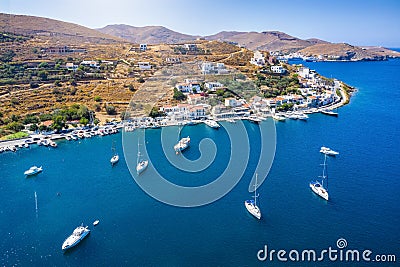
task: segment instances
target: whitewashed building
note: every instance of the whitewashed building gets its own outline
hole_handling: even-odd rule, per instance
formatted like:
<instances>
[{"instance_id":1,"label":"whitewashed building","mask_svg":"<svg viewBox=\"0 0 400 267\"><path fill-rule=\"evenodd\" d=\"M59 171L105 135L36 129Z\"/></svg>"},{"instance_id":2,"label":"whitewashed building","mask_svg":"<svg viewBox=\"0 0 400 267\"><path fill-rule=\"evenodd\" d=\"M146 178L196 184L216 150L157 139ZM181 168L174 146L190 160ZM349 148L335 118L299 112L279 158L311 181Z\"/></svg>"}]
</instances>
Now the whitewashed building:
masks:
<instances>
[{"instance_id":1,"label":"whitewashed building","mask_svg":"<svg viewBox=\"0 0 400 267\"><path fill-rule=\"evenodd\" d=\"M140 70L150 70L152 66L151 65L149 62L138 62L138 66Z\"/></svg>"},{"instance_id":2,"label":"whitewashed building","mask_svg":"<svg viewBox=\"0 0 400 267\"><path fill-rule=\"evenodd\" d=\"M265 64L265 58L261 52L259 51L255 51L253 56L250 61L251 64L253 64L257 66L264 66Z\"/></svg>"},{"instance_id":3,"label":"whitewashed building","mask_svg":"<svg viewBox=\"0 0 400 267\"><path fill-rule=\"evenodd\" d=\"M214 92L218 89L224 86L222 83L216 82L206 82L204 85L204 87L210 91Z\"/></svg>"},{"instance_id":4,"label":"whitewashed building","mask_svg":"<svg viewBox=\"0 0 400 267\"><path fill-rule=\"evenodd\" d=\"M273 73L282 74L286 72L286 69L279 65L274 65L276 66L271 66L271 70Z\"/></svg>"}]
</instances>

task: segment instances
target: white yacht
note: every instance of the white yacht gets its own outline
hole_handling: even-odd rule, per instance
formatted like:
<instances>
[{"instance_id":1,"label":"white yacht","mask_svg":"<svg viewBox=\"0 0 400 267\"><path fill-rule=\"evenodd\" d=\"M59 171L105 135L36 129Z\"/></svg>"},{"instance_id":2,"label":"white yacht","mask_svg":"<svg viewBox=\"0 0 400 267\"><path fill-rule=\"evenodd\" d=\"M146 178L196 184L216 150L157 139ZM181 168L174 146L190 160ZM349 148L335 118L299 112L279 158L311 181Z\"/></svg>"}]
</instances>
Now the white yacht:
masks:
<instances>
[{"instance_id":1,"label":"white yacht","mask_svg":"<svg viewBox=\"0 0 400 267\"><path fill-rule=\"evenodd\" d=\"M205 120L204 123L208 126L212 128L216 129L220 128L220 126L216 121L212 120Z\"/></svg>"},{"instance_id":2,"label":"white yacht","mask_svg":"<svg viewBox=\"0 0 400 267\"><path fill-rule=\"evenodd\" d=\"M312 182L310 182L310 187L315 194L326 200L330 199L329 198L328 189L328 176L326 172L326 168L327 164L326 163L327 156L325 153L324 158L323 169L323 173L321 177L321 182L317 180ZM326 187L324 187L324 181L326 181Z\"/></svg>"},{"instance_id":3,"label":"white yacht","mask_svg":"<svg viewBox=\"0 0 400 267\"><path fill-rule=\"evenodd\" d=\"M256 116L249 116L248 119L250 122L257 124L261 122L262 120Z\"/></svg>"},{"instance_id":4,"label":"white yacht","mask_svg":"<svg viewBox=\"0 0 400 267\"><path fill-rule=\"evenodd\" d=\"M261 219L261 212L258 206L257 205L257 198L258 196L256 192L257 186L257 173L256 175L255 183L254 187L255 187L253 199L249 200L246 200L244 203L246 208L251 215L258 219Z\"/></svg>"},{"instance_id":5,"label":"white yacht","mask_svg":"<svg viewBox=\"0 0 400 267\"><path fill-rule=\"evenodd\" d=\"M338 115L338 113L331 110L323 109L322 108L321 113L326 115L333 116L337 117Z\"/></svg>"},{"instance_id":6,"label":"white yacht","mask_svg":"<svg viewBox=\"0 0 400 267\"><path fill-rule=\"evenodd\" d=\"M234 119L227 119L226 121L230 123L236 123L236 120Z\"/></svg>"},{"instance_id":7,"label":"white yacht","mask_svg":"<svg viewBox=\"0 0 400 267\"><path fill-rule=\"evenodd\" d=\"M324 155L335 156L339 154L339 152L333 150L327 147L323 147L325 146L321 147L320 152L321 153L326 154Z\"/></svg>"},{"instance_id":8,"label":"white yacht","mask_svg":"<svg viewBox=\"0 0 400 267\"><path fill-rule=\"evenodd\" d=\"M174 147L174 149L177 154L182 151L186 149L188 146L189 148L190 142L190 138L189 136L185 138L182 138Z\"/></svg>"},{"instance_id":9,"label":"white yacht","mask_svg":"<svg viewBox=\"0 0 400 267\"><path fill-rule=\"evenodd\" d=\"M274 114L273 116L272 114L272 118L277 121L284 121L287 119L285 117L278 114Z\"/></svg>"},{"instance_id":10,"label":"white yacht","mask_svg":"<svg viewBox=\"0 0 400 267\"><path fill-rule=\"evenodd\" d=\"M307 115L303 113L299 112L297 113L296 114L298 119L301 120L307 120L309 118L308 115Z\"/></svg>"},{"instance_id":11,"label":"white yacht","mask_svg":"<svg viewBox=\"0 0 400 267\"><path fill-rule=\"evenodd\" d=\"M82 240L90 233L90 231L88 228L88 226L84 227L83 228L83 223L82 225L77 227L70 236L66 239L62 245L62 250L64 250L64 251L70 248L75 246Z\"/></svg>"},{"instance_id":12,"label":"white yacht","mask_svg":"<svg viewBox=\"0 0 400 267\"><path fill-rule=\"evenodd\" d=\"M43 168L42 170L42 166L38 167L36 166L32 166L31 168L24 172L24 175L29 176L31 176L39 173L42 172Z\"/></svg>"},{"instance_id":13,"label":"white yacht","mask_svg":"<svg viewBox=\"0 0 400 267\"><path fill-rule=\"evenodd\" d=\"M66 135L65 138L67 141L71 141L72 139L73 138L69 135Z\"/></svg>"},{"instance_id":14,"label":"white yacht","mask_svg":"<svg viewBox=\"0 0 400 267\"><path fill-rule=\"evenodd\" d=\"M147 168L148 164L148 160L142 160L138 162L137 165L136 170L138 175L140 174Z\"/></svg>"}]
</instances>

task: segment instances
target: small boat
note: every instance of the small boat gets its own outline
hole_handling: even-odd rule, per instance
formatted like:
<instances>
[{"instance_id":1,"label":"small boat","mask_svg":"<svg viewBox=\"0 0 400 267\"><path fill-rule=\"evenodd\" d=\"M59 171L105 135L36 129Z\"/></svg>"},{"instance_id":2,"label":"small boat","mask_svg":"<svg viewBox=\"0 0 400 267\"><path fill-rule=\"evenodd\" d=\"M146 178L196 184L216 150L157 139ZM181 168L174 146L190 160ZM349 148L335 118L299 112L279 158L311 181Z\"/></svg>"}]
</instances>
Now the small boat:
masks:
<instances>
[{"instance_id":1,"label":"small boat","mask_svg":"<svg viewBox=\"0 0 400 267\"><path fill-rule=\"evenodd\" d=\"M190 143L190 138L189 136L185 138L182 138L174 147L174 149L177 154L182 151L189 147Z\"/></svg>"},{"instance_id":2,"label":"small boat","mask_svg":"<svg viewBox=\"0 0 400 267\"><path fill-rule=\"evenodd\" d=\"M297 120L298 119L298 115L292 112L287 112L286 115L286 117L290 119Z\"/></svg>"},{"instance_id":3,"label":"small boat","mask_svg":"<svg viewBox=\"0 0 400 267\"><path fill-rule=\"evenodd\" d=\"M205 120L204 123L208 126L212 128L216 129L220 128L220 126L216 121L212 120Z\"/></svg>"},{"instance_id":4,"label":"small boat","mask_svg":"<svg viewBox=\"0 0 400 267\"><path fill-rule=\"evenodd\" d=\"M337 117L338 115L338 113L337 112L333 112L332 110L323 109L322 111L321 109L321 113L326 115L333 116Z\"/></svg>"},{"instance_id":5,"label":"small boat","mask_svg":"<svg viewBox=\"0 0 400 267\"><path fill-rule=\"evenodd\" d=\"M328 189L327 190L328 182L328 176L326 170L326 165L327 167L326 161L327 157L326 153L324 156L323 171L321 178L321 182L317 180L312 182L310 182L310 187L315 194L326 200L330 199L329 198ZM324 186L324 182L326 179L326 189Z\"/></svg>"},{"instance_id":6,"label":"small boat","mask_svg":"<svg viewBox=\"0 0 400 267\"><path fill-rule=\"evenodd\" d=\"M248 212L256 218L259 219L261 219L261 212L258 206L257 205L257 198L259 195L258 196L256 192L257 186L257 173L256 175L255 183L254 187L255 187L253 199L249 200L246 200L244 203L246 208Z\"/></svg>"},{"instance_id":7,"label":"small boat","mask_svg":"<svg viewBox=\"0 0 400 267\"><path fill-rule=\"evenodd\" d=\"M66 135L65 138L67 141L71 141L72 139L72 137L68 135Z\"/></svg>"},{"instance_id":8,"label":"small boat","mask_svg":"<svg viewBox=\"0 0 400 267\"><path fill-rule=\"evenodd\" d=\"M86 138L91 138L92 136L90 133L86 132L82 135Z\"/></svg>"},{"instance_id":9,"label":"small boat","mask_svg":"<svg viewBox=\"0 0 400 267\"><path fill-rule=\"evenodd\" d=\"M8 149L13 152L16 152L17 150L16 146L12 145L8 146Z\"/></svg>"},{"instance_id":10,"label":"small boat","mask_svg":"<svg viewBox=\"0 0 400 267\"><path fill-rule=\"evenodd\" d=\"M57 146L57 144L55 142L51 141L49 143L50 146L56 148Z\"/></svg>"},{"instance_id":11,"label":"small boat","mask_svg":"<svg viewBox=\"0 0 400 267\"><path fill-rule=\"evenodd\" d=\"M248 117L248 120L253 123L257 124L261 122L262 120L255 116L252 116Z\"/></svg>"},{"instance_id":12,"label":"small boat","mask_svg":"<svg viewBox=\"0 0 400 267\"><path fill-rule=\"evenodd\" d=\"M140 174L147 168L148 164L148 160L142 160L138 162L137 165L136 170L138 175Z\"/></svg>"},{"instance_id":13,"label":"small boat","mask_svg":"<svg viewBox=\"0 0 400 267\"><path fill-rule=\"evenodd\" d=\"M116 164L119 160L119 155L116 153L115 144L113 141L112 150L114 155L113 156L110 160L111 165L112 165Z\"/></svg>"},{"instance_id":14,"label":"small boat","mask_svg":"<svg viewBox=\"0 0 400 267\"><path fill-rule=\"evenodd\" d=\"M25 147L23 148L29 148L29 144L27 143L26 142L23 146Z\"/></svg>"},{"instance_id":15,"label":"small boat","mask_svg":"<svg viewBox=\"0 0 400 267\"><path fill-rule=\"evenodd\" d=\"M333 150L327 147L323 147L325 146L321 147L320 152L321 153L326 154L324 155L335 156L339 154L339 152Z\"/></svg>"},{"instance_id":16,"label":"small boat","mask_svg":"<svg viewBox=\"0 0 400 267\"><path fill-rule=\"evenodd\" d=\"M99 224L99 220L95 220L93 223L93 226L95 226Z\"/></svg>"},{"instance_id":17,"label":"small boat","mask_svg":"<svg viewBox=\"0 0 400 267\"><path fill-rule=\"evenodd\" d=\"M70 236L66 239L62 245L62 250L64 251L75 246L87 236L90 232L90 231L88 228L88 226L84 227L83 228L83 223L82 225L77 227Z\"/></svg>"},{"instance_id":18,"label":"small boat","mask_svg":"<svg viewBox=\"0 0 400 267\"><path fill-rule=\"evenodd\" d=\"M272 118L277 121L284 121L287 119L285 117L277 114L273 114L275 115L272 115Z\"/></svg>"},{"instance_id":19,"label":"small boat","mask_svg":"<svg viewBox=\"0 0 400 267\"><path fill-rule=\"evenodd\" d=\"M227 119L226 121L230 123L236 123L236 120L232 119Z\"/></svg>"},{"instance_id":20,"label":"small boat","mask_svg":"<svg viewBox=\"0 0 400 267\"><path fill-rule=\"evenodd\" d=\"M298 119L301 120L307 120L309 118L306 114L302 113L298 113L296 114Z\"/></svg>"},{"instance_id":21,"label":"small boat","mask_svg":"<svg viewBox=\"0 0 400 267\"><path fill-rule=\"evenodd\" d=\"M31 168L24 172L24 175L29 176L31 176L39 173L42 172L43 168L42 170L42 166L38 167L36 166L32 166Z\"/></svg>"}]
</instances>

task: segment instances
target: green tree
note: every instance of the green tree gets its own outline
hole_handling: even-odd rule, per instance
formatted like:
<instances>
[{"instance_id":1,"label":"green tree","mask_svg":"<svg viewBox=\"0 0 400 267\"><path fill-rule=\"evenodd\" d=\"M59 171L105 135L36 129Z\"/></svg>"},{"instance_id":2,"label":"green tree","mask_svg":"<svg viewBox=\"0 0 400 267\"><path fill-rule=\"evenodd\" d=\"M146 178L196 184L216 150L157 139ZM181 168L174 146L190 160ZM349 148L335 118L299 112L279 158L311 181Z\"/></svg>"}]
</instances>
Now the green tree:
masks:
<instances>
[{"instance_id":1,"label":"green tree","mask_svg":"<svg viewBox=\"0 0 400 267\"><path fill-rule=\"evenodd\" d=\"M107 105L106 107L106 111L108 115L115 115L116 113L116 108L112 105Z\"/></svg>"},{"instance_id":2,"label":"green tree","mask_svg":"<svg viewBox=\"0 0 400 267\"><path fill-rule=\"evenodd\" d=\"M185 100L186 98L186 97L182 92L175 88L174 87L174 91L173 98L176 100Z\"/></svg>"},{"instance_id":3,"label":"green tree","mask_svg":"<svg viewBox=\"0 0 400 267\"><path fill-rule=\"evenodd\" d=\"M46 81L48 79L48 75L47 71L42 70L38 72L38 76L41 80Z\"/></svg>"},{"instance_id":4,"label":"green tree","mask_svg":"<svg viewBox=\"0 0 400 267\"><path fill-rule=\"evenodd\" d=\"M23 124L19 122L14 121L9 123L5 126L7 128L5 129L11 130L15 132L18 132L24 129L24 125Z\"/></svg>"},{"instance_id":5,"label":"green tree","mask_svg":"<svg viewBox=\"0 0 400 267\"><path fill-rule=\"evenodd\" d=\"M134 92L135 90L134 86L131 84L129 84L128 87L130 91Z\"/></svg>"},{"instance_id":6,"label":"green tree","mask_svg":"<svg viewBox=\"0 0 400 267\"><path fill-rule=\"evenodd\" d=\"M12 61L14 56L16 55L14 51L12 50L7 50L1 53L0 54L0 61L5 63L10 62Z\"/></svg>"},{"instance_id":7,"label":"green tree","mask_svg":"<svg viewBox=\"0 0 400 267\"><path fill-rule=\"evenodd\" d=\"M79 120L79 123L83 125L87 125L89 122L89 120L87 118L83 117Z\"/></svg>"},{"instance_id":8,"label":"green tree","mask_svg":"<svg viewBox=\"0 0 400 267\"><path fill-rule=\"evenodd\" d=\"M29 130L35 132L33 131L37 131L39 128L37 124L35 123L34 123L29 126Z\"/></svg>"},{"instance_id":9,"label":"green tree","mask_svg":"<svg viewBox=\"0 0 400 267\"><path fill-rule=\"evenodd\" d=\"M153 107L149 115L149 116L153 118L162 116L166 115L163 112L159 111L160 110L156 107Z\"/></svg>"},{"instance_id":10,"label":"green tree","mask_svg":"<svg viewBox=\"0 0 400 267\"><path fill-rule=\"evenodd\" d=\"M99 96L95 96L94 99L94 101L99 102L103 101L101 100L103 99Z\"/></svg>"}]
</instances>

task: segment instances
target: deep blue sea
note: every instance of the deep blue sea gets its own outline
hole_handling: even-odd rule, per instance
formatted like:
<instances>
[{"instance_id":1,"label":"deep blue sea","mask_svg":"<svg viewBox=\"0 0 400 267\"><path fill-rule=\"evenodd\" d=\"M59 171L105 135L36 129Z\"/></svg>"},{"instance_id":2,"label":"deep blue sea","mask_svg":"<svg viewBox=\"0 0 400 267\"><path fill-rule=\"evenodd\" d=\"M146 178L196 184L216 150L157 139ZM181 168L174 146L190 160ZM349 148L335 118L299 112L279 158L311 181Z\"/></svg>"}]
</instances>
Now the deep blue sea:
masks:
<instances>
[{"instance_id":1,"label":"deep blue sea","mask_svg":"<svg viewBox=\"0 0 400 267\"><path fill-rule=\"evenodd\" d=\"M248 187L256 165L260 149L255 145L260 139L258 126L244 121L251 142L250 160L242 179L226 196L211 204L195 208L178 208L159 202L142 191L131 175L124 160L121 134L78 141L60 141L57 149L32 146L28 149L0 154L0 266L19 266L330 266L396 266L395 263L378 264L362 262L281 262L277 260L261 262L257 258L257 252L267 244L269 250L292 250L337 248L336 241L340 238L347 239L347 249L371 250L374 254L396 254L398 263L400 259L400 122L400 84L398 78L400 71L400 59L377 62L335 62L303 63L325 76L339 79L358 89L349 104L339 109L339 118L318 114L311 115L308 121L289 121L276 123L277 140L275 160L266 180L259 189L259 204L264 217L259 221L249 215L243 205L244 200L250 198ZM197 186L209 183L226 168L231 147L225 129L214 130L204 125L183 127L182 136L191 135L191 147L183 154L192 161L200 156L198 146L203 137L215 140L218 151L215 162L201 173L188 174L171 166L160 149L160 130L146 130L146 146L151 161L159 172L169 177L170 181L183 186ZM309 182L321 175L322 156L318 150L323 144L340 152L339 156L328 159L330 201L326 202L310 191ZM75 248L63 253L61 247L64 240L81 223L89 225L92 233ZM33 165L43 165L44 171L35 177L25 179L23 172ZM121 159L117 166L111 167L109 161L112 155L111 146L115 139ZM100 219L100 224L93 228L92 221ZM35 191L39 210L35 210ZM132 147L137 145L132 137Z\"/></svg>"}]
</instances>

